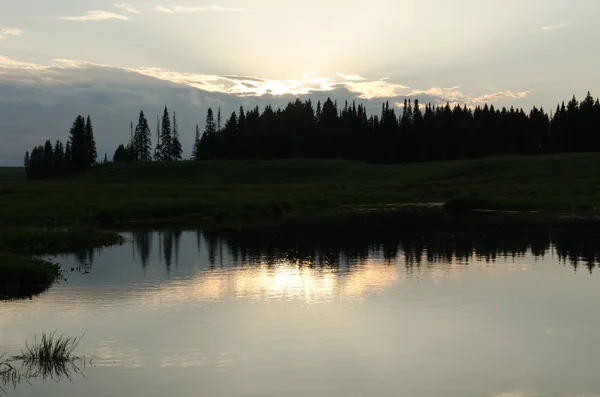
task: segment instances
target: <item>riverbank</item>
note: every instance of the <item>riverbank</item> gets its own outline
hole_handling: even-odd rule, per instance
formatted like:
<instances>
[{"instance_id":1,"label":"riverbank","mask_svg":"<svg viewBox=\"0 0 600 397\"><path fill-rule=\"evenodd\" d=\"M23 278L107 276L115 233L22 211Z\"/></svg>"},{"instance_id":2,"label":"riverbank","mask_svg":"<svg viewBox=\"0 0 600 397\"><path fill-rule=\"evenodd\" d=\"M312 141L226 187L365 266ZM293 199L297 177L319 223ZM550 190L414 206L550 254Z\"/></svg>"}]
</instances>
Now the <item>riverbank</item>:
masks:
<instances>
[{"instance_id":1,"label":"riverbank","mask_svg":"<svg viewBox=\"0 0 600 397\"><path fill-rule=\"evenodd\" d=\"M86 250L119 243L120 235L105 230L127 229L140 225L200 225L212 227L242 227L260 224L273 224L282 220L315 216L327 217L369 213L398 213L440 217L451 213L453 222L489 227L507 223L519 228L524 221L533 224L560 223L575 216L590 219L600 214L600 154L570 154L551 156L516 156L463 161L401 165L375 165L357 162L324 160L228 161L101 165L87 173L66 178L33 182L26 181L15 168L0 170L0 249L4 256L22 255L19 260L11 259L12 263L21 264L33 255ZM520 213L494 212L472 216L472 211L516 211ZM440 219L422 224L439 225Z\"/></svg>"},{"instance_id":2,"label":"riverbank","mask_svg":"<svg viewBox=\"0 0 600 397\"><path fill-rule=\"evenodd\" d=\"M40 259L34 256L74 252L85 252L96 248L120 244L124 242L123 238L117 233L92 229L73 229L15 228L0 228L0 299L27 298L47 290L61 275L61 268L59 264Z\"/></svg>"}]
</instances>

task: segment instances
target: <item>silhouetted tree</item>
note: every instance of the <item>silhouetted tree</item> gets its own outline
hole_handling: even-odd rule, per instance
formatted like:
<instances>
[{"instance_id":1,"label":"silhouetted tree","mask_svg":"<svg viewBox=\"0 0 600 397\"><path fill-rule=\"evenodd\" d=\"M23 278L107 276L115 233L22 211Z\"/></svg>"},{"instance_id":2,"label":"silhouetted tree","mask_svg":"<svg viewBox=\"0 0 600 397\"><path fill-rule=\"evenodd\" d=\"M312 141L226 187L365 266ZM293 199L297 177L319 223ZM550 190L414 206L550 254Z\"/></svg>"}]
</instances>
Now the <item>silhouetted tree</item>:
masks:
<instances>
[{"instance_id":1,"label":"silhouetted tree","mask_svg":"<svg viewBox=\"0 0 600 397\"><path fill-rule=\"evenodd\" d=\"M200 147L200 132L199 127L200 126L196 125L195 136L194 143L192 151L192 160L196 161L200 160L200 151L199 153Z\"/></svg>"},{"instance_id":2,"label":"silhouetted tree","mask_svg":"<svg viewBox=\"0 0 600 397\"><path fill-rule=\"evenodd\" d=\"M94 136L93 127L90 116L88 114L85 126L85 141L86 149L88 154L87 167L92 166L96 164L97 158L97 152L95 140Z\"/></svg>"},{"instance_id":3,"label":"silhouetted tree","mask_svg":"<svg viewBox=\"0 0 600 397\"><path fill-rule=\"evenodd\" d=\"M72 126L69 135L69 140L71 148L71 167L73 171L84 171L90 166L90 157L87 146L86 129L86 124L84 119L82 116L78 116Z\"/></svg>"},{"instance_id":4,"label":"silhouetted tree","mask_svg":"<svg viewBox=\"0 0 600 397\"><path fill-rule=\"evenodd\" d=\"M172 134L171 123L169 113L167 107L165 107L163 115L161 128L160 151L160 161L168 161L172 160L172 141L173 143Z\"/></svg>"},{"instance_id":5,"label":"silhouetted tree","mask_svg":"<svg viewBox=\"0 0 600 397\"><path fill-rule=\"evenodd\" d=\"M128 162L129 160L129 153L126 147L122 144L120 144L115 151L113 158L113 162L118 163Z\"/></svg>"},{"instance_id":6,"label":"silhouetted tree","mask_svg":"<svg viewBox=\"0 0 600 397\"><path fill-rule=\"evenodd\" d=\"M173 112L172 136L171 159L177 161L182 160L182 147L179 138L178 126L175 112Z\"/></svg>"},{"instance_id":7,"label":"silhouetted tree","mask_svg":"<svg viewBox=\"0 0 600 397\"><path fill-rule=\"evenodd\" d=\"M136 161L147 162L151 161L151 133L149 128L148 123L143 111L141 111L139 117L138 123L135 130L133 142L134 153L134 157Z\"/></svg>"},{"instance_id":8,"label":"silhouetted tree","mask_svg":"<svg viewBox=\"0 0 600 397\"><path fill-rule=\"evenodd\" d=\"M157 113L156 128L157 138L156 142L156 146L154 152L154 160L156 161L160 161L161 157L161 152L162 154L160 140L161 140L160 119L159 115Z\"/></svg>"}]
</instances>

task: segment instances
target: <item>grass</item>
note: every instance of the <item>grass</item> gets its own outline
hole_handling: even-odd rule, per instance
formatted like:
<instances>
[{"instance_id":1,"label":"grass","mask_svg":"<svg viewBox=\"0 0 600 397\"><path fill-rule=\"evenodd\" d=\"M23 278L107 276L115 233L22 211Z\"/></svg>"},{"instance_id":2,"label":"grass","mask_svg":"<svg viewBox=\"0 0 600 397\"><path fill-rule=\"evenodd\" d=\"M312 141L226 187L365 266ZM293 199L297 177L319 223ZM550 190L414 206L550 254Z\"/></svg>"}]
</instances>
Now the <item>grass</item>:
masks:
<instances>
[{"instance_id":1,"label":"grass","mask_svg":"<svg viewBox=\"0 0 600 397\"><path fill-rule=\"evenodd\" d=\"M241 219L250 222L260 219L278 219L290 213L347 211L361 206L393 208L407 203L448 202L462 203L456 209L470 203L484 204L484 209L535 210L557 213L594 213L600 201L600 154L571 154L552 156L506 157L464 161L384 166L356 162L329 160L229 161L194 163L190 162L139 164L114 164L100 167L86 174L64 179L29 183L16 181L5 183L0 198L0 223L7 225L112 225L132 222L179 221L185 220L200 222L208 220Z\"/></svg>"},{"instance_id":2,"label":"grass","mask_svg":"<svg viewBox=\"0 0 600 397\"><path fill-rule=\"evenodd\" d=\"M60 265L23 255L0 252L0 300L4 299L23 298L30 297L44 291L49 288L56 279L60 276L61 272Z\"/></svg>"},{"instance_id":3,"label":"grass","mask_svg":"<svg viewBox=\"0 0 600 397\"><path fill-rule=\"evenodd\" d=\"M83 337L69 337L52 332L53 333L43 333L39 341L36 336L34 342L31 346L26 341L26 347L20 354L13 357L14 360L19 360L40 365L48 365L70 361L73 361L79 358L74 353Z\"/></svg>"},{"instance_id":4,"label":"grass","mask_svg":"<svg viewBox=\"0 0 600 397\"><path fill-rule=\"evenodd\" d=\"M4 354L0 355L0 395L6 392L5 387L10 385L14 388L23 381L29 383L32 379L50 380L57 382L64 377L71 380L73 375L81 371L80 365L86 366L86 359L75 355L75 351L83 337L69 337L52 332L47 334L43 333L39 341L35 338L34 344L29 345L26 341L26 348L19 354L6 359Z\"/></svg>"},{"instance_id":5,"label":"grass","mask_svg":"<svg viewBox=\"0 0 600 397\"><path fill-rule=\"evenodd\" d=\"M26 179L25 167L0 167L0 182L11 181L22 181Z\"/></svg>"},{"instance_id":6,"label":"grass","mask_svg":"<svg viewBox=\"0 0 600 397\"><path fill-rule=\"evenodd\" d=\"M61 276L61 265L33 257L32 255L56 254L68 252L86 251L94 248L124 243L123 237L116 233L91 229L60 229L22 228L0 228L0 299L28 298L45 291Z\"/></svg>"},{"instance_id":7,"label":"grass","mask_svg":"<svg viewBox=\"0 0 600 397\"><path fill-rule=\"evenodd\" d=\"M109 246L124 243L123 237L116 233L89 228L57 229L35 228L21 228L0 229L0 252L5 251L22 254L32 255L53 254L57 254L76 251L85 251L94 248Z\"/></svg>"}]
</instances>

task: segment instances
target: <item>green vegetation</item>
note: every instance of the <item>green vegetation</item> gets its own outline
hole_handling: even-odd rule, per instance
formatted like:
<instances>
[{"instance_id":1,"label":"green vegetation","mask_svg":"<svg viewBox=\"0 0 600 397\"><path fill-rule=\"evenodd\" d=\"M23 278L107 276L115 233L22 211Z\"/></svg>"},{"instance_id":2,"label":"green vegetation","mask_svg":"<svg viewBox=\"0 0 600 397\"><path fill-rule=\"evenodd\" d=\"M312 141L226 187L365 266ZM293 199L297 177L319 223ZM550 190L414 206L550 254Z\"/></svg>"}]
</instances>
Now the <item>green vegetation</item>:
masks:
<instances>
[{"instance_id":1,"label":"green vegetation","mask_svg":"<svg viewBox=\"0 0 600 397\"><path fill-rule=\"evenodd\" d=\"M73 251L85 251L95 247L108 246L124 242L122 237L116 233L89 229L72 229L68 230L33 228L0 228L0 299L25 298L38 294L48 289L61 274L61 267L57 264L32 257L30 255L55 254Z\"/></svg>"},{"instance_id":2,"label":"green vegetation","mask_svg":"<svg viewBox=\"0 0 600 397\"><path fill-rule=\"evenodd\" d=\"M28 297L42 292L48 288L60 274L60 266L56 264L46 261L25 256L18 255L0 252L0 299Z\"/></svg>"},{"instance_id":3,"label":"green vegetation","mask_svg":"<svg viewBox=\"0 0 600 397\"><path fill-rule=\"evenodd\" d=\"M26 171L25 167L0 167L0 183L4 183L8 181L22 181L26 179Z\"/></svg>"},{"instance_id":4,"label":"green vegetation","mask_svg":"<svg viewBox=\"0 0 600 397\"><path fill-rule=\"evenodd\" d=\"M82 338L72 337L67 337L63 335L57 335L55 331L49 334L43 333L38 343L36 336L34 343L30 346L26 341L26 348L18 355L12 358L28 362L32 362L44 365L69 361L72 361L79 358L74 353Z\"/></svg>"},{"instance_id":5,"label":"green vegetation","mask_svg":"<svg viewBox=\"0 0 600 397\"><path fill-rule=\"evenodd\" d=\"M543 156L515 156L474 160L403 165L370 165L365 163L333 160L227 161L203 162L175 162L103 165L86 174L50 181L5 183L5 194L0 194L0 222L4 225L58 226L89 225L113 226L120 223L168 221L196 221L236 219L248 220L280 218L289 213L350 211L365 209L395 209L411 203L448 203L448 209L536 210L555 213L572 214L593 213L600 200L600 154L572 154Z\"/></svg>"},{"instance_id":6,"label":"green vegetation","mask_svg":"<svg viewBox=\"0 0 600 397\"><path fill-rule=\"evenodd\" d=\"M10 229L0 229L0 252L5 251L22 254L29 255L56 254L77 251L84 251L92 248L110 246L124 242L122 237L116 233L92 229L84 229L80 228L64 229L22 228L12 228Z\"/></svg>"},{"instance_id":7,"label":"green vegetation","mask_svg":"<svg viewBox=\"0 0 600 397\"><path fill-rule=\"evenodd\" d=\"M6 394L8 385L15 389L22 382L29 383L34 379L43 380L50 380L56 382L64 378L72 380L72 376L81 372L80 364L85 368L87 361L85 357L79 357L75 355L75 351L83 337L67 337L53 332L49 334L43 333L39 343L36 338L31 346L26 341L26 348L18 355L7 358L5 354L0 354L0 395Z\"/></svg>"}]
</instances>

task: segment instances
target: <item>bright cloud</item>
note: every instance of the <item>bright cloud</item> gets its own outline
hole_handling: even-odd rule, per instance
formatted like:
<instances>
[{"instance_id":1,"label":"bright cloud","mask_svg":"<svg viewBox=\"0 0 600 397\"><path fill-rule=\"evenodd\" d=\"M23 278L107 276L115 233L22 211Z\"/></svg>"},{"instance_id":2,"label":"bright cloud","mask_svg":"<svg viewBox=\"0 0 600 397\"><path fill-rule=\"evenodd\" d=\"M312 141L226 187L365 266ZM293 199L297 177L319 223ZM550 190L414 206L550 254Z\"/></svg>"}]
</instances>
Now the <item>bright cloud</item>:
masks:
<instances>
[{"instance_id":1,"label":"bright cloud","mask_svg":"<svg viewBox=\"0 0 600 397\"><path fill-rule=\"evenodd\" d=\"M357 74L353 74L349 75L340 73L337 73L337 77L338 76L345 80L354 81L362 81L366 79Z\"/></svg>"},{"instance_id":2,"label":"bright cloud","mask_svg":"<svg viewBox=\"0 0 600 397\"><path fill-rule=\"evenodd\" d=\"M76 16L58 17L61 19L71 21L77 21L82 22L91 21L112 20L110 19L125 20L130 20L130 18L124 15L119 14L111 12L99 10L95 10L91 11L88 11L85 15L81 16Z\"/></svg>"},{"instance_id":3,"label":"bright cloud","mask_svg":"<svg viewBox=\"0 0 600 397\"><path fill-rule=\"evenodd\" d=\"M371 79L356 75L343 75L338 73L336 78L322 77L306 73L301 78L279 80L247 76L225 75L210 75L179 72L153 67L125 68L68 59L53 59L51 65L41 65L17 61L0 56L0 77L4 70L43 71L51 77L53 70L96 68L117 69L214 93L220 93L242 97L259 97L265 95L281 96L290 95L296 96L333 91L337 89L345 89L356 97L363 100L391 99L397 106L402 107L402 98L422 98L423 103L430 102L436 105L448 103L473 106L509 100L524 99L530 95L530 91L515 92L508 90L488 93L472 96L462 92L458 86L445 88L433 87L426 89L415 89L404 85L391 82L387 78L379 79Z\"/></svg>"},{"instance_id":4,"label":"bright cloud","mask_svg":"<svg viewBox=\"0 0 600 397\"><path fill-rule=\"evenodd\" d=\"M6 28L4 29L0 29L0 35L21 36L23 32L21 29L11 28Z\"/></svg>"},{"instance_id":5,"label":"bright cloud","mask_svg":"<svg viewBox=\"0 0 600 397\"><path fill-rule=\"evenodd\" d=\"M231 8L218 6L214 5L208 6L165 6L157 5L154 10L165 13L196 13L210 11L233 12L246 12L246 10L237 8Z\"/></svg>"},{"instance_id":6,"label":"bright cloud","mask_svg":"<svg viewBox=\"0 0 600 397\"><path fill-rule=\"evenodd\" d=\"M538 31L550 31L558 29L566 28L572 26L572 23L568 22L566 22L555 25L541 27Z\"/></svg>"},{"instance_id":7,"label":"bright cloud","mask_svg":"<svg viewBox=\"0 0 600 397\"><path fill-rule=\"evenodd\" d=\"M134 14L139 14L140 12L140 11L136 9L130 4L114 4L114 6L123 10L124 11Z\"/></svg>"}]
</instances>

